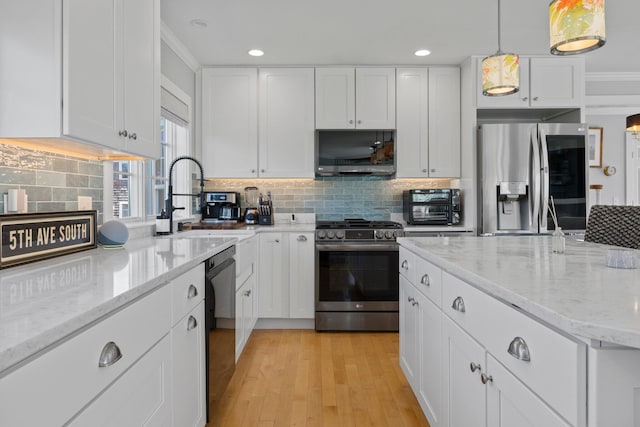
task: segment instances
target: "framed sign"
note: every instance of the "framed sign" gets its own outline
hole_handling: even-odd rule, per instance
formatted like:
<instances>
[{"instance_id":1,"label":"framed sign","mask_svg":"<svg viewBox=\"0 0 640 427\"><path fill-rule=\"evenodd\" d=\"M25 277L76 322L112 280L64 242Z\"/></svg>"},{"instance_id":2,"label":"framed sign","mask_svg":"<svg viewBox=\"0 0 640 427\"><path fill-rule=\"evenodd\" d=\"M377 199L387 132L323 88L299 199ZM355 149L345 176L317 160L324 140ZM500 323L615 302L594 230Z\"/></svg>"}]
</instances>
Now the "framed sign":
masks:
<instances>
[{"instance_id":1,"label":"framed sign","mask_svg":"<svg viewBox=\"0 0 640 427\"><path fill-rule=\"evenodd\" d=\"M603 132L603 128L598 127L596 128L589 128L588 133L588 150L589 166L593 167L602 168L602 154Z\"/></svg>"},{"instance_id":2,"label":"framed sign","mask_svg":"<svg viewBox=\"0 0 640 427\"><path fill-rule=\"evenodd\" d=\"M0 215L0 269L12 266L59 256L96 247L96 226L97 211L58 212L8 215Z\"/></svg>"}]
</instances>

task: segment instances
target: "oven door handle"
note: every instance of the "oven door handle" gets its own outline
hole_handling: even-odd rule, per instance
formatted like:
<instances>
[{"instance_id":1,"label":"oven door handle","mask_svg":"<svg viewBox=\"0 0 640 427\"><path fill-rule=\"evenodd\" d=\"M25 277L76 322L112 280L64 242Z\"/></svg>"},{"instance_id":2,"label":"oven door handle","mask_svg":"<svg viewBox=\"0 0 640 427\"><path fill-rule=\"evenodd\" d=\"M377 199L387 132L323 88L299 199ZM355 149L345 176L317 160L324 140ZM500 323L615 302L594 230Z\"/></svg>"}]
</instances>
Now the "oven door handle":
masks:
<instances>
[{"instance_id":1,"label":"oven door handle","mask_svg":"<svg viewBox=\"0 0 640 427\"><path fill-rule=\"evenodd\" d=\"M399 251L399 244L392 242L385 242L383 243L375 243L353 244L316 244L316 249L321 252L334 251L342 251L346 252L359 251Z\"/></svg>"}]
</instances>

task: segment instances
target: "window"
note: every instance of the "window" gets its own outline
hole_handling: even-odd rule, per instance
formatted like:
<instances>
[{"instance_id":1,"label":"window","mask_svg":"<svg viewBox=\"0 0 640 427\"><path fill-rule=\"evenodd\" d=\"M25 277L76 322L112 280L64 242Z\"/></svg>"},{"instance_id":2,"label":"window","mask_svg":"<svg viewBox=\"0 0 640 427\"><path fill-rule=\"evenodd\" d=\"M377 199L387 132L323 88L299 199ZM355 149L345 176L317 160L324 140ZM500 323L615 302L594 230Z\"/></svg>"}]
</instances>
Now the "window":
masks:
<instances>
[{"instance_id":1,"label":"window","mask_svg":"<svg viewBox=\"0 0 640 427\"><path fill-rule=\"evenodd\" d=\"M161 96L161 105L160 134L161 154L159 159L140 161L112 161L112 191L105 186L105 192L112 192L112 214L114 218L143 220L157 216L165 207L169 184L168 180L169 170L172 161L179 156L190 155L190 121L191 99L167 79L163 77ZM173 193L192 194L191 178L192 162L179 162L173 169ZM185 206L184 210L174 210L174 219L190 217L192 203L184 197L176 197L173 201L174 206ZM105 167L105 174L111 174L111 169Z\"/></svg>"}]
</instances>

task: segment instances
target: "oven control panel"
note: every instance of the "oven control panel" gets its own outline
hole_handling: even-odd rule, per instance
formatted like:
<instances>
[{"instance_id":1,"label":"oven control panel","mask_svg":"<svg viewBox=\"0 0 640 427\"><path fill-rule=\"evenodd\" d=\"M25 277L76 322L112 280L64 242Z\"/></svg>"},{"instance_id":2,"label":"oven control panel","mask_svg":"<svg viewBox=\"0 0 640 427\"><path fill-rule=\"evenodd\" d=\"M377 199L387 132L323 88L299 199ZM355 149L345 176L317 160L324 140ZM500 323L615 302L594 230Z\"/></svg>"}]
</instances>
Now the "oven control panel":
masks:
<instances>
[{"instance_id":1,"label":"oven control panel","mask_svg":"<svg viewBox=\"0 0 640 427\"><path fill-rule=\"evenodd\" d=\"M344 230L340 229L336 230L328 229L316 230L316 241L373 241L380 240L393 241L398 237L403 237L403 230L399 229L380 229L376 230L370 229L350 229Z\"/></svg>"}]
</instances>

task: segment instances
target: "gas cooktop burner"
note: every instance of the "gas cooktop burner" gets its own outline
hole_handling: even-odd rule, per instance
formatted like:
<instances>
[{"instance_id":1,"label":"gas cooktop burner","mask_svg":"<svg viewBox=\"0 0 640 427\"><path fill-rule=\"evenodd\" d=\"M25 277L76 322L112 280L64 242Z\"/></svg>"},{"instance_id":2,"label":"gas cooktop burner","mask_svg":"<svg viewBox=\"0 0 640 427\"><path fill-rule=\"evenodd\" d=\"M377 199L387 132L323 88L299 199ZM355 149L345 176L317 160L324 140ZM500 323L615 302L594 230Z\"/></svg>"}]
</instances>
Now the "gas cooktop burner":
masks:
<instances>
[{"instance_id":1,"label":"gas cooktop burner","mask_svg":"<svg viewBox=\"0 0 640 427\"><path fill-rule=\"evenodd\" d=\"M316 229L401 229L403 228L402 224L391 221L374 221L357 218L347 219L341 221L318 221L316 224Z\"/></svg>"}]
</instances>

